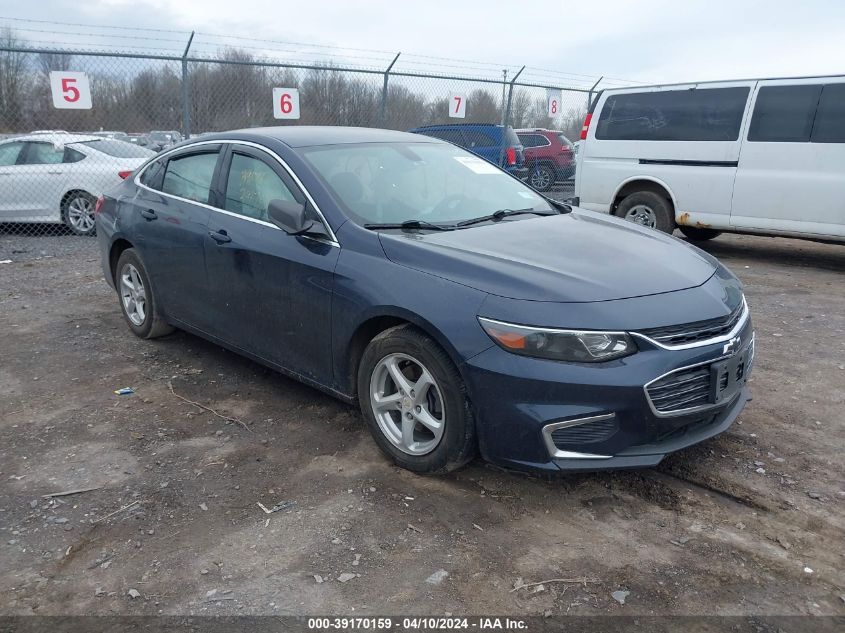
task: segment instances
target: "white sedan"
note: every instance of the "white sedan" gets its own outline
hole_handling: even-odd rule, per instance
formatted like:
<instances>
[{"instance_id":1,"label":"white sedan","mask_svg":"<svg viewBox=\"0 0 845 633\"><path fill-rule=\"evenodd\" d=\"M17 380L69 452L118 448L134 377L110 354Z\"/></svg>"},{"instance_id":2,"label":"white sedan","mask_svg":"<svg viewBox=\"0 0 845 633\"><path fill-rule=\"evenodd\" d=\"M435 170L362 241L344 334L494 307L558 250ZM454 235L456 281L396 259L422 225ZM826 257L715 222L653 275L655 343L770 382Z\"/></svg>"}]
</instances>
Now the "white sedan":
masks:
<instances>
[{"instance_id":1,"label":"white sedan","mask_svg":"<svg viewBox=\"0 0 845 633\"><path fill-rule=\"evenodd\" d=\"M63 222L75 233L82 235L94 234L94 210L96 199L104 191L119 183L155 152L123 141L86 135L51 133L11 138L0 142L0 222L29 222L42 223Z\"/></svg>"}]
</instances>

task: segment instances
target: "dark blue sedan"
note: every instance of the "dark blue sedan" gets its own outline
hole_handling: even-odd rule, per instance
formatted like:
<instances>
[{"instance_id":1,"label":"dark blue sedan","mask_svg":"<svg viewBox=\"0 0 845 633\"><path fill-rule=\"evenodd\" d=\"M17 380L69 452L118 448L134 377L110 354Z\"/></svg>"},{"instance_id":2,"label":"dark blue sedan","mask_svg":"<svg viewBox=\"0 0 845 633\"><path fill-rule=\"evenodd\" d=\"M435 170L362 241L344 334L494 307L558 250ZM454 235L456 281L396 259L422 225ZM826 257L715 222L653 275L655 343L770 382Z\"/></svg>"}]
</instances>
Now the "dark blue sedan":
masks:
<instances>
[{"instance_id":1,"label":"dark blue sedan","mask_svg":"<svg viewBox=\"0 0 845 633\"><path fill-rule=\"evenodd\" d=\"M727 430L745 405L754 349L753 327L739 281L712 257L660 232L550 201L491 164L451 144L418 135L381 130L329 127L281 127L221 133L172 147L143 165L128 180L97 202L97 232L106 279L115 287L127 326L142 339L161 336L177 328L199 335L360 407L376 442L395 463L421 474L455 470L479 452L485 459L508 467L550 470L591 470L655 465L667 454Z\"/></svg>"}]
</instances>

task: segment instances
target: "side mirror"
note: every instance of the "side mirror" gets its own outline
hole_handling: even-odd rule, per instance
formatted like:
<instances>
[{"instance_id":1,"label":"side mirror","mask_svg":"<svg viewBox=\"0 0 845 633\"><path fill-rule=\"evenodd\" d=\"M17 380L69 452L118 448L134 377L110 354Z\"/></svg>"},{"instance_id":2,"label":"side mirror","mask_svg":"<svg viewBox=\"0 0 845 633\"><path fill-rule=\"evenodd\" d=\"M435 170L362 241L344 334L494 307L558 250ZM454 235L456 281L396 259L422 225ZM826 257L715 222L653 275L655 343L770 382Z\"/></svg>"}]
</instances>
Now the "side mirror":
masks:
<instances>
[{"instance_id":1,"label":"side mirror","mask_svg":"<svg viewBox=\"0 0 845 633\"><path fill-rule=\"evenodd\" d=\"M269 202L268 209L269 220L288 234L293 235L301 235L310 231L314 224L312 220L306 219L305 206L297 202L274 199Z\"/></svg>"}]
</instances>

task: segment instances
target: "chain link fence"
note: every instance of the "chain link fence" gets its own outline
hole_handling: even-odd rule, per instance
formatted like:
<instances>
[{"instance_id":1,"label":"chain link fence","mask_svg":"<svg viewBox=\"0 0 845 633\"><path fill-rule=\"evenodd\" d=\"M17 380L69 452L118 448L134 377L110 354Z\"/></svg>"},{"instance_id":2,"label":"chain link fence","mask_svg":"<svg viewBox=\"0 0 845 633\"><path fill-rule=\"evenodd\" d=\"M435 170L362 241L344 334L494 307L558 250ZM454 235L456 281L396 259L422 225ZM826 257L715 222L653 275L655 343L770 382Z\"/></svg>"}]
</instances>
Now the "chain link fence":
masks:
<instances>
[{"instance_id":1,"label":"chain link fence","mask_svg":"<svg viewBox=\"0 0 845 633\"><path fill-rule=\"evenodd\" d=\"M406 130L430 125L479 123L511 126L518 130L539 128L557 131L569 139L577 139L592 91L521 78L521 71L502 72L500 78L440 74L419 70L419 61L402 66L401 54L382 67L292 63L260 58L246 48L226 46L212 55L192 55L190 39L181 53L153 54L34 46L7 30L0 40L0 256L7 256L21 236L91 236L95 229L93 219L96 198L150 157L183 139L226 130L275 125L325 125L379 127ZM547 195L564 200L573 194L574 154L571 170L563 169L544 188ZM530 171L540 164L533 147L525 146L525 162Z\"/></svg>"}]
</instances>

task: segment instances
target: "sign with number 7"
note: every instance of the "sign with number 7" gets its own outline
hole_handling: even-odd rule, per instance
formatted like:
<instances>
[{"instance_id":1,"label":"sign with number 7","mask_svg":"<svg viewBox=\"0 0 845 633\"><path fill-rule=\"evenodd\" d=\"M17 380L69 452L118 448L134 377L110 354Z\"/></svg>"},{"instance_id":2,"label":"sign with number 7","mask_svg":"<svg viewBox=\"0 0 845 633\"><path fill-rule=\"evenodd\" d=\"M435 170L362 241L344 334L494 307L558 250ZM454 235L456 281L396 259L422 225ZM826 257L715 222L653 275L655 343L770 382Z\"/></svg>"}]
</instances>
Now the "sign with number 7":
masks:
<instances>
[{"instance_id":1,"label":"sign with number 7","mask_svg":"<svg viewBox=\"0 0 845 633\"><path fill-rule=\"evenodd\" d=\"M65 109L92 109L92 101L89 81L86 74L82 72L58 71L50 71L50 83L54 108Z\"/></svg>"},{"instance_id":2,"label":"sign with number 7","mask_svg":"<svg viewBox=\"0 0 845 633\"><path fill-rule=\"evenodd\" d=\"M466 114L466 95L462 93L454 93L450 95L448 115L451 118L465 118Z\"/></svg>"}]
</instances>

